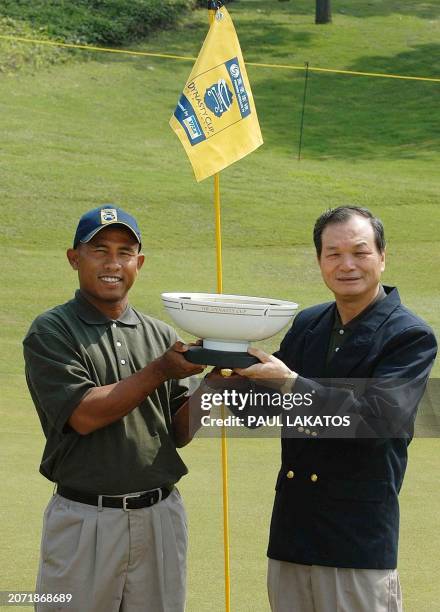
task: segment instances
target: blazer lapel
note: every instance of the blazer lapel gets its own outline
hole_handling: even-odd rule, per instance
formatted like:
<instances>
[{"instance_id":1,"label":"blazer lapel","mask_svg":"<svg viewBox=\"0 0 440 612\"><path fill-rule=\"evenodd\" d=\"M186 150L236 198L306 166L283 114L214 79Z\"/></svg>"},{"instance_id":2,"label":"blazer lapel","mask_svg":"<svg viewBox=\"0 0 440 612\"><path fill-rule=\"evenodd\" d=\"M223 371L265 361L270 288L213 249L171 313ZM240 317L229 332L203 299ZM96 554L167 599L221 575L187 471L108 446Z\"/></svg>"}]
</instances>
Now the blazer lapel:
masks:
<instances>
[{"instance_id":1,"label":"blazer lapel","mask_svg":"<svg viewBox=\"0 0 440 612\"><path fill-rule=\"evenodd\" d=\"M325 374L325 378L342 378L349 377L350 373L363 361L370 350L372 346L372 339L375 329L366 325L359 325L355 332L331 359L327 366Z\"/></svg>"},{"instance_id":2,"label":"blazer lapel","mask_svg":"<svg viewBox=\"0 0 440 612\"><path fill-rule=\"evenodd\" d=\"M325 369L326 359L335 312L335 305L333 302L323 314L315 327L308 330L305 334L303 357L301 367L299 374L304 377L309 378L316 378L323 377L325 373Z\"/></svg>"},{"instance_id":3,"label":"blazer lapel","mask_svg":"<svg viewBox=\"0 0 440 612\"><path fill-rule=\"evenodd\" d=\"M326 377L331 378L342 378L349 377L364 360L374 345L374 336L379 328L400 303L400 299L398 294L397 289L391 289L386 298L376 303L372 309L359 322L354 329L352 334L337 353L332 358L326 370Z\"/></svg>"}]
</instances>

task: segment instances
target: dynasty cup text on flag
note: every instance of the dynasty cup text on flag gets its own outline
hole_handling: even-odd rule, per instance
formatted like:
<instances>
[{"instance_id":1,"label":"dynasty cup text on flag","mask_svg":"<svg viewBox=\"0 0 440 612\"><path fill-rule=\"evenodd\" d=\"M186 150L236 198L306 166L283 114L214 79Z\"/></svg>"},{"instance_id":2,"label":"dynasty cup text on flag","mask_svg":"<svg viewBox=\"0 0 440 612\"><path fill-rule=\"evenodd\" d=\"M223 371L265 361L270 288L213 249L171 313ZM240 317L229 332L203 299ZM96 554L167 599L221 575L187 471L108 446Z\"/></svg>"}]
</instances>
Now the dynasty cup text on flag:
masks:
<instances>
[{"instance_id":1,"label":"dynasty cup text on flag","mask_svg":"<svg viewBox=\"0 0 440 612\"><path fill-rule=\"evenodd\" d=\"M197 181L200 181L220 171L259 147L263 142L254 102L239 43L232 21L225 7L217 10L201 50L181 95L173 115L170 120L170 125L179 138L191 162Z\"/></svg>"}]
</instances>

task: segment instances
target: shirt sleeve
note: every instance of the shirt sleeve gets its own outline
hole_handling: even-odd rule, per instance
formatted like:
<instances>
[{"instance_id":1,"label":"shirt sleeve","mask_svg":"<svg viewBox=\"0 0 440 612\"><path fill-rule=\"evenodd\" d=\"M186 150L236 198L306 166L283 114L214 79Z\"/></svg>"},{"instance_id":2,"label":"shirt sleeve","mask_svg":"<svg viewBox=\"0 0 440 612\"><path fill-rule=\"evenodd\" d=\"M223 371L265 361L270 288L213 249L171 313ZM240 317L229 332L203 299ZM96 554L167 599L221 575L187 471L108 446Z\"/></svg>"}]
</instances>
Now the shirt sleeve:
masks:
<instances>
[{"instance_id":1,"label":"shirt sleeve","mask_svg":"<svg viewBox=\"0 0 440 612\"><path fill-rule=\"evenodd\" d=\"M171 379L169 386L169 401L171 418L173 417L179 409L187 400L191 394L198 386L200 382L195 375L187 378L178 380L179 379ZM169 336L167 342L168 349L177 341L185 342L176 332L172 327L167 326Z\"/></svg>"},{"instance_id":2,"label":"shirt sleeve","mask_svg":"<svg viewBox=\"0 0 440 612\"><path fill-rule=\"evenodd\" d=\"M24 341L24 352L26 379L33 401L39 413L43 415L51 427L62 434L68 420L76 407L87 392L96 385L91 379L85 363L81 356L67 339L55 333L34 333L27 336Z\"/></svg>"},{"instance_id":3,"label":"shirt sleeve","mask_svg":"<svg viewBox=\"0 0 440 612\"><path fill-rule=\"evenodd\" d=\"M170 409L172 418L182 405L189 399L190 391L190 379L186 378L187 379L176 380L172 379L170 387Z\"/></svg>"}]
</instances>

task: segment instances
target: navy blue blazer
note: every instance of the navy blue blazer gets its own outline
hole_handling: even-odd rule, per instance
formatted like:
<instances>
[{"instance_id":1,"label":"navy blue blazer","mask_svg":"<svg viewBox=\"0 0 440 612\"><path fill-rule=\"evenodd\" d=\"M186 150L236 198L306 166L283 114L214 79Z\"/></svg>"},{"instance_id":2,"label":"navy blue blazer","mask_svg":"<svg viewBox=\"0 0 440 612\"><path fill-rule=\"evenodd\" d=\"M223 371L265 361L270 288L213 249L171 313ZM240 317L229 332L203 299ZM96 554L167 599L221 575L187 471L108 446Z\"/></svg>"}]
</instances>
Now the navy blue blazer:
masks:
<instances>
[{"instance_id":1,"label":"navy blue blazer","mask_svg":"<svg viewBox=\"0 0 440 612\"><path fill-rule=\"evenodd\" d=\"M397 564L399 521L398 497L407 464L407 449L412 433L398 437L382 436L358 439L326 439L318 433L316 437L282 438L282 465L277 479L268 550L269 558L302 564L352 568L394 569ZM378 417L392 419L405 412L405 421L413 419L436 354L436 340L429 326L401 304L397 289L385 286L387 296L372 307L326 367L326 359L335 310L334 302L311 307L299 313L276 354L290 369L300 374L293 391L314 393L313 411L327 405L330 394L341 394L342 399L351 398L351 410L374 430ZM384 402L374 402L368 391L356 396L353 391L333 388L319 382L322 377L389 380L396 379L421 381L415 393L390 393Z\"/></svg>"}]
</instances>

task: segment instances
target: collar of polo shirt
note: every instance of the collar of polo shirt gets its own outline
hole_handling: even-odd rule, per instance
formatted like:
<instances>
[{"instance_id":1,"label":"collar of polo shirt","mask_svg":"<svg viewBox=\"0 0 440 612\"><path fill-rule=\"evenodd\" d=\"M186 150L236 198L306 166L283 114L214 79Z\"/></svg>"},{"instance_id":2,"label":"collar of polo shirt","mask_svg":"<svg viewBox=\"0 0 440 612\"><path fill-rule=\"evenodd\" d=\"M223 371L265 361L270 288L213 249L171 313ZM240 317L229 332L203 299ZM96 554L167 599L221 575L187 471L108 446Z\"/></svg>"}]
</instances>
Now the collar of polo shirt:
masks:
<instances>
[{"instance_id":1,"label":"collar of polo shirt","mask_svg":"<svg viewBox=\"0 0 440 612\"><path fill-rule=\"evenodd\" d=\"M77 312L79 317L87 324L93 325L98 324L106 324L112 320L109 318L93 306L82 294L80 290L77 290L75 294L77 305ZM122 314L117 320L121 324L130 326L134 326L140 323L139 317L129 304Z\"/></svg>"}]
</instances>

